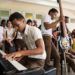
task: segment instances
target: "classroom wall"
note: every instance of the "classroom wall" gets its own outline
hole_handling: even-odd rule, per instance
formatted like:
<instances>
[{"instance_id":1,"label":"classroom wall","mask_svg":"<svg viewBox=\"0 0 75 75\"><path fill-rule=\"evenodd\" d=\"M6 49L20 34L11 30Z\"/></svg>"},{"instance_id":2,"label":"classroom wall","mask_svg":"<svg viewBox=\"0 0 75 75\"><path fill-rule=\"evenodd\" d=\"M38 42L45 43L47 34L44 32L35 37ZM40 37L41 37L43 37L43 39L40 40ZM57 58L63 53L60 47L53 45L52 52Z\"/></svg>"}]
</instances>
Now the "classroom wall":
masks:
<instances>
[{"instance_id":1,"label":"classroom wall","mask_svg":"<svg viewBox=\"0 0 75 75\"><path fill-rule=\"evenodd\" d=\"M33 15L38 14L42 14L43 16L48 13L48 10L53 7L49 6L47 6L35 4L22 2L18 2L11 0L13 1L9 1L5 0L7 1L1 0L0 1L0 10L9 10L10 14L16 11L17 11L21 12L25 17L25 13L28 12L35 14ZM74 12L70 10L66 9L64 9L64 13L65 15L71 17L69 18L75 19ZM57 9L58 9L58 8L57 7Z\"/></svg>"},{"instance_id":2,"label":"classroom wall","mask_svg":"<svg viewBox=\"0 0 75 75\"><path fill-rule=\"evenodd\" d=\"M7 1L3 2L5 1L0 1L0 9L8 9L12 11L12 12L15 11L24 11L28 12L39 13L44 14L48 11L50 7L46 6L45 6L34 4L21 2L8 1L6 2Z\"/></svg>"}]
</instances>

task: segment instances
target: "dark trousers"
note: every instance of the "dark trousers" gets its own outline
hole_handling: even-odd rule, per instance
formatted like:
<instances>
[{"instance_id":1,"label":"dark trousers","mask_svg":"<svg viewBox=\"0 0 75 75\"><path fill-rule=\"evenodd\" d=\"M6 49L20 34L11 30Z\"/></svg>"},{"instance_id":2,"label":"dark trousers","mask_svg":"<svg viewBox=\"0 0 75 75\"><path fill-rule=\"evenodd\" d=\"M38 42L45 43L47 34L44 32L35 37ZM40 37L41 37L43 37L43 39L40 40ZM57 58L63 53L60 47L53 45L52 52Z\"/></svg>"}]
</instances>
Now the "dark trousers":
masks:
<instances>
[{"instance_id":1,"label":"dark trousers","mask_svg":"<svg viewBox=\"0 0 75 75\"><path fill-rule=\"evenodd\" d=\"M68 64L72 69L75 73L75 60L74 62L75 59L72 58L68 55L66 55L66 60Z\"/></svg>"},{"instance_id":2,"label":"dark trousers","mask_svg":"<svg viewBox=\"0 0 75 75\"><path fill-rule=\"evenodd\" d=\"M58 49L56 47L52 41L52 38L50 36L44 35L43 37L45 45L45 49L46 49L47 56L45 64L48 65L50 65L50 59L53 58L54 60L54 65L57 69L57 75L60 75L60 57Z\"/></svg>"},{"instance_id":3,"label":"dark trousers","mask_svg":"<svg viewBox=\"0 0 75 75\"><path fill-rule=\"evenodd\" d=\"M25 66L29 69L33 69L38 68L43 69L44 67L45 60L41 59L29 58L30 57L25 57L21 59L20 62L21 64Z\"/></svg>"}]
</instances>

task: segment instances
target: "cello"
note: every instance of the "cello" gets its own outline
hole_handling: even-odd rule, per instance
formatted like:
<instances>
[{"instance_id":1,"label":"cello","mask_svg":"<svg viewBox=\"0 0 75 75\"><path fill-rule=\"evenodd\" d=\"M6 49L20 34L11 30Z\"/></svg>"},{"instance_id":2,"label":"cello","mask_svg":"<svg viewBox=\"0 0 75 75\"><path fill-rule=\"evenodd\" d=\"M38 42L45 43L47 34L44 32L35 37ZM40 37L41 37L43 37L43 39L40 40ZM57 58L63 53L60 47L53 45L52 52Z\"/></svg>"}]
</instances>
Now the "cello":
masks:
<instances>
[{"instance_id":1,"label":"cello","mask_svg":"<svg viewBox=\"0 0 75 75\"><path fill-rule=\"evenodd\" d=\"M69 36L68 33L66 26L66 24L64 18L63 11L62 7L61 0L57 0L57 1L59 5L60 14L60 18L62 21L60 23L60 30L61 32L59 37L58 40L59 47L61 51L61 75L62 75L63 71L62 73L63 69L62 64L63 66L62 62L63 64L62 60L64 60L64 68L66 72L66 74L64 75L68 75L67 70L66 57L65 53L67 49L68 51L71 47L71 41Z\"/></svg>"},{"instance_id":2,"label":"cello","mask_svg":"<svg viewBox=\"0 0 75 75\"><path fill-rule=\"evenodd\" d=\"M68 34L65 21L64 19L63 10L61 2L61 0L57 0L58 4L59 4L60 16L60 17L62 20L60 23L60 33L61 31L59 38L58 39L60 47L62 50L67 50L71 48L70 43L70 36L69 38Z\"/></svg>"}]
</instances>

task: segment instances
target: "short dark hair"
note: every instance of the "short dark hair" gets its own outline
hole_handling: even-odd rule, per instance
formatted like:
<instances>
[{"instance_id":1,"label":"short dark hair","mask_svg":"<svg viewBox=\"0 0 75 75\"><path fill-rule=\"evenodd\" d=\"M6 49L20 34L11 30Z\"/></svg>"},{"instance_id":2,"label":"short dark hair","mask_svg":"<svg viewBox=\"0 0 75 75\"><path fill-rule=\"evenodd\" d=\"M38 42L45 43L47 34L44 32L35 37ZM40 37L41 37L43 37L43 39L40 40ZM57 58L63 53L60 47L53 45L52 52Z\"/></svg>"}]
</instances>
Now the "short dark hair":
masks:
<instances>
[{"instance_id":1,"label":"short dark hair","mask_svg":"<svg viewBox=\"0 0 75 75\"><path fill-rule=\"evenodd\" d=\"M27 24L30 23L32 23L32 21L33 20L29 19L27 20Z\"/></svg>"},{"instance_id":2,"label":"short dark hair","mask_svg":"<svg viewBox=\"0 0 75 75\"><path fill-rule=\"evenodd\" d=\"M67 16L64 17L67 19L69 19L69 17Z\"/></svg>"},{"instance_id":3,"label":"short dark hair","mask_svg":"<svg viewBox=\"0 0 75 75\"><path fill-rule=\"evenodd\" d=\"M56 13L57 12L58 14L58 10L54 8L53 8L49 10L48 14L50 14L52 11L52 13Z\"/></svg>"},{"instance_id":4,"label":"short dark hair","mask_svg":"<svg viewBox=\"0 0 75 75\"><path fill-rule=\"evenodd\" d=\"M1 25L5 22L7 21L4 19L1 20Z\"/></svg>"},{"instance_id":5,"label":"short dark hair","mask_svg":"<svg viewBox=\"0 0 75 75\"><path fill-rule=\"evenodd\" d=\"M74 29L71 34L72 38L75 38L75 29Z\"/></svg>"},{"instance_id":6,"label":"short dark hair","mask_svg":"<svg viewBox=\"0 0 75 75\"><path fill-rule=\"evenodd\" d=\"M24 19L24 17L22 16L23 15L18 12L14 12L16 13L11 14L9 18L9 19L11 22L15 19Z\"/></svg>"}]
</instances>

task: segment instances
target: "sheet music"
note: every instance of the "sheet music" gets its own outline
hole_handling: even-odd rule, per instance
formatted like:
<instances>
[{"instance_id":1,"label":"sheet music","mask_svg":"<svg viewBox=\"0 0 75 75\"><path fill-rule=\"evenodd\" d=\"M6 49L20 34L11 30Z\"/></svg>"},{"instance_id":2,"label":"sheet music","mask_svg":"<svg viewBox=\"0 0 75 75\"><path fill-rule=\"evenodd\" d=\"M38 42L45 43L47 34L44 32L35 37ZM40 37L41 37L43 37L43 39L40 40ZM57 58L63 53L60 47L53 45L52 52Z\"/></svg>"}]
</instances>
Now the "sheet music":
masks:
<instances>
[{"instance_id":1,"label":"sheet music","mask_svg":"<svg viewBox=\"0 0 75 75\"><path fill-rule=\"evenodd\" d=\"M21 64L15 60L7 59L18 71L26 70L28 69ZM6 55L6 53L1 50L0 51L0 52L2 55Z\"/></svg>"}]
</instances>

